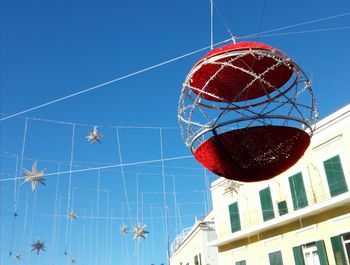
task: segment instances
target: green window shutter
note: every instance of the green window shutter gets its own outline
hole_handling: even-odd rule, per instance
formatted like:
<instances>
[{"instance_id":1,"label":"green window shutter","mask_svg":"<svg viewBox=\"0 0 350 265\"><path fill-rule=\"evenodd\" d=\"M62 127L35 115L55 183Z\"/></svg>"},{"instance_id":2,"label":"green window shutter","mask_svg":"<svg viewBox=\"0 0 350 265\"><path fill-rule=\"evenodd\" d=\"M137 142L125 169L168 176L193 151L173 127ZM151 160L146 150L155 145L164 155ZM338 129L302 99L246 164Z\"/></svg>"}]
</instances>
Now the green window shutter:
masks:
<instances>
[{"instance_id":1,"label":"green window shutter","mask_svg":"<svg viewBox=\"0 0 350 265\"><path fill-rule=\"evenodd\" d=\"M307 206L308 204L307 197L304 185L303 178L301 173L298 173L294 175L290 177L289 176L289 181L292 197L294 210L296 210Z\"/></svg>"},{"instance_id":2,"label":"green window shutter","mask_svg":"<svg viewBox=\"0 0 350 265\"><path fill-rule=\"evenodd\" d=\"M194 258L194 265L199 265L198 256L197 254Z\"/></svg>"},{"instance_id":3,"label":"green window shutter","mask_svg":"<svg viewBox=\"0 0 350 265\"><path fill-rule=\"evenodd\" d=\"M231 231L232 233L240 230L241 228L239 212L238 207L238 203L236 202L230 205L229 206L230 219L231 225Z\"/></svg>"},{"instance_id":4,"label":"green window shutter","mask_svg":"<svg viewBox=\"0 0 350 265\"><path fill-rule=\"evenodd\" d=\"M235 262L235 265L246 265L246 261L244 260L240 260L242 261Z\"/></svg>"},{"instance_id":5,"label":"green window shutter","mask_svg":"<svg viewBox=\"0 0 350 265\"><path fill-rule=\"evenodd\" d=\"M348 189L345 178L340 159L339 155L336 156L325 161L324 162L324 166L327 178L327 180L330 191L332 197L337 195L348 191Z\"/></svg>"},{"instance_id":6,"label":"green window shutter","mask_svg":"<svg viewBox=\"0 0 350 265\"><path fill-rule=\"evenodd\" d=\"M278 202L278 207L280 217L281 216L288 213L287 203L285 200L283 201Z\"/></svg>"},{"instance_id":7,"label":"green window shutter","mask_svg":"<svg viewBox=\"0 0 350 265\"><path fill-rule=\"evenodd\" d=\"M271 188L267 187L259 192L261 205L263 216L263 220L266 221L271 219L275 217L274 213L273 206L270 189Z\"/></svg>"},{"instance_id":8,"label":"green window shutter","mask_svg":"<svg viewBox=\"0 0 350 265\"><path fill-rule=\"evenodd\" d=\"M346 260L344 250L342 245L342 241L341 236L333 236L335 237L331 237L331 242L334 256L336 263L336 265L341 265L346 264Z\"/></svg>"},{"instance_id":9,"label":"green window shutter","mask_svg":"<svg viewBox=\"0 0 350 265\"><path fill-rule=\"evenodd\" d=\"M277 252L269 253L269 264L272 265L283 265L282 256L281 251L275 251Z\"/></svg>"},{"instance_id":10,"label":"green window shutter","mask_svg":"<svg viewBox=\"0 0 350 265\"><path fill-rule=\"evenodd\" d=\"M316 242L317 251L319 256L320 264L321 265L329 265L328 258L327 259L327 254L325 246L324 240L320 240Z\"/></svg>"},{"instance_id":11,"label":"green window shutter","mask_svg":"<svg viewBox=\"0 0 350 265\"><path fill-rule=\"evenodd\" d=\"M303 255L302 247L300 246L295 246L297 247L293 247L293 253L294 257L295 265L305 265L305 263Z\"/></svg>"}]
</instances>

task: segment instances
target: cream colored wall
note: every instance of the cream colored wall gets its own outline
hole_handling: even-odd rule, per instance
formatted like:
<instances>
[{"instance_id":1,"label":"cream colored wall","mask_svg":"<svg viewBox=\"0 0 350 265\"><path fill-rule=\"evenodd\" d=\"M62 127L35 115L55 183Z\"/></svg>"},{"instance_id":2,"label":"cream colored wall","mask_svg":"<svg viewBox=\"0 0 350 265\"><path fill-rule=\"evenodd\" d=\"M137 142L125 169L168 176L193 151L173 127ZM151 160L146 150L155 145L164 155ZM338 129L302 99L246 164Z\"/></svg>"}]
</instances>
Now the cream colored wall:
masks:
<instances>
[{"instance_id":1,"label":"cream colored wall","mask_svg":"<svg viewBox=\"0 0 350 265\"><path fill-rule=\"evenodd\" d=\"M240 187L239 194L231 193L224 194L225 187L223 184L225 180L221 178L213 182L211 188L216 230L218 239L232 235L230 228L230 222L228 206L237 201L240 213L242 231L254 227L263 223L259 195L259 191L268 186L270 187L274 206L275 218L278 218L277 202L281 200L286 200L288 207L288 215L294 212L288 177L300 172L302 172L305 187L307 194L309 206L330 199L329 190L323 164L323 161L336 155L340 156L341 162L349 190L350 188L350 114L344 115L336 121L332 121L336 116L340 116L338 112L319 122L319 128L313 136L310 146L297 164L280 175L270 180L256 183L247 183ZM293 255L291 247L299 245L306 240L310 242L321 239L320 237L324 237L327 249L332 250L329 238L335 235L341 230L350 230L350 221L346 217L343 221L339 221L335 227L335 221L329 220L320 222L313 230L308 230L296 232L294 231L286 233L281 237L276 238L271 241L258 241L254 243L246 243L247 247L232 251L232 249L219 251L220 260L220 264L235 264L232 262L249 257L249 264L269 264L267 253L282 249L283 257L286 261L293 260ZM328 256L329 260L334 263L333 257ZM350 110L350 104L345 109Z\"/></svg>"}]
</instances>

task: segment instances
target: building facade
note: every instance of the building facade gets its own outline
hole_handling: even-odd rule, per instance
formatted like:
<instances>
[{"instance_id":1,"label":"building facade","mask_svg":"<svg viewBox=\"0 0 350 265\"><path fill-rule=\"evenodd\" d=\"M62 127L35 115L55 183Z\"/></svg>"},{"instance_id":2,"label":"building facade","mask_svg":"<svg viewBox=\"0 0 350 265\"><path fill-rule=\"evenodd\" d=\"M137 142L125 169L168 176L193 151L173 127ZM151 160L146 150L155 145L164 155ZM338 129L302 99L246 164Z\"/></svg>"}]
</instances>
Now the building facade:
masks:
<instances>
[{"instance_id":1,"label":"building facade","mask_svg":"<svg viewBox=\"0 0 350 265\"><path fill-rule=\"evenodd\" d=\"M185 230L177 236L171 246L171 250L170 265L218 265L218 254L216 248L208 247L208 242L215 240L216 236L213 219L213 215L209 214L205 219L200 221L196 220L195 224L191 227Z\"/></svg>"},{"instance_id":2,"label":"building facade","mask_svg":"<svg viewBox=\"0 0 350 265\"><path fill-rule=\"evenodd\" d=\"M217 248L220 265L313 265L345 265L350 264L350 104L318 122L309 147L302 158L290 169L270 180L261 182L240 184L221 178L213 182L211 189L217 239L210 242L209 247ZM178 265L182 263L173 263Z\"/></svg>"}]
</instances>

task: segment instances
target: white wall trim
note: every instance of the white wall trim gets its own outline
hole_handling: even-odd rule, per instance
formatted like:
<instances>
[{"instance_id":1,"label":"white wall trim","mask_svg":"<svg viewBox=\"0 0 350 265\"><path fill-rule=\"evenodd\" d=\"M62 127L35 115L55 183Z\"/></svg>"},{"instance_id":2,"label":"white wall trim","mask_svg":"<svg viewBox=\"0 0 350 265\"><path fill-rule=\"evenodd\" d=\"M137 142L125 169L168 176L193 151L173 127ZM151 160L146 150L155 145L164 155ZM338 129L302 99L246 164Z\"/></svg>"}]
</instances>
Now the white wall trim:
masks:
<instances>
[{"instance_id":1,"label":"white wall trim","mask_svg":"<svg viewBox=\"0 0 350 265\"><path fill-rule=\"evenodd\" d=\"M232 255L233 254L239 252L241 252L246 250L246 246L241 246L243 247L239 247L231 250Z\"/></svg>"},{"instance_id":2,"label":"white wall trim","mask_svg":"<svg viewBox=\"0 0 350 265\"><path fill-rule=\"evenodd\" d=\"M350 218L350 213L346 213L348 214L345 214L341 216L336 217L331 219L334 224L336 222L343 219Z\"/></svg>"},{"instance_id":3,"label":"white wall trim","mask_svg":"<svg viewBox=\"0 0 350 265\"><path fill-rule=\"evenodd\" d=\"M295 235L297 236L299 234L304 232L313 230L316 231L317 229L317 224L315 224L305 227L302 228L295 231Z\"/></svg>"},{"instance_id":4,"label":"white wall trim","mask_svg":"<svg viewBox=\"0 0 350 265\"><path fill-rule=\"evenodd\" d=\"M270 253L278 252L279 250L282 254L282 249L280 248L274 248L270 249L267 253L267 257Z\"/></svg>"},{"instance_id":5,"label":"white wall trim","mask_svg":"<svg viewBox=\"0 0 350 265\"><path fill-rule=\"evenodd\" d=\"M313 152L314 151L317 151L337 141L341 139L343 135L341 134L340 134L336 135L336 136L326 140L321 143L320 143L314 147L312 147Z\"/></svg>"},{"instance_id":6,"label":"white wall trim","mask_svg":"<svg viewBox=\"0 0 350 265\"><path fill-rule=\"evenodd\" d=\"M315 242L316 243L317 241L322 239L321 237L319 238L312 237L308 239L305 239L299 242L299 246L305 245L311 243Z\"/></svg>"},{"instance_id":7,"label":"white wall trim","mask_svg":"<svg viewBox=\"0 0 350 265\"><path fill-rule=\"evenodd\" d=\"M282 240L282 235L279 235L277 236L263 240L263 243L264 245L273 241Z\"/></svg>"}]
</instances>

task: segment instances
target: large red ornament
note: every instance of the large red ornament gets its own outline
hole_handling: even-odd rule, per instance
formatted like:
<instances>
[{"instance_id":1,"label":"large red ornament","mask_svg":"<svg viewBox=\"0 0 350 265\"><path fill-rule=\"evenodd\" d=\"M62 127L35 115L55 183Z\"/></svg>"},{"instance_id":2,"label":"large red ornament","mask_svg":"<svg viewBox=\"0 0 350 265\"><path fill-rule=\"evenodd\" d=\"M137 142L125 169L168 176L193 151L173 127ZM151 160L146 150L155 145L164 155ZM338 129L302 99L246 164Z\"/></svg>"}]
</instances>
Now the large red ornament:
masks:
<instances>
[{"instance_id":1,"label":"large red ornament","mask_svg":"<svg viewBox=\"0 0 350 265\"><path fill-rule=\"evenodd\" d=\"M212 50L195 64L186 78L180 98L178 114L182 135L196 158L201 164L214 173L229 179L248 182L265 180L273 177L285 171L297 162L309 145L311 136L314 128L311 124L315 122L317 115L316 105L310 83L303 71L284 53L268 45L255 42L244 42L231 44Z\"/></svg>"}]
</instances>

